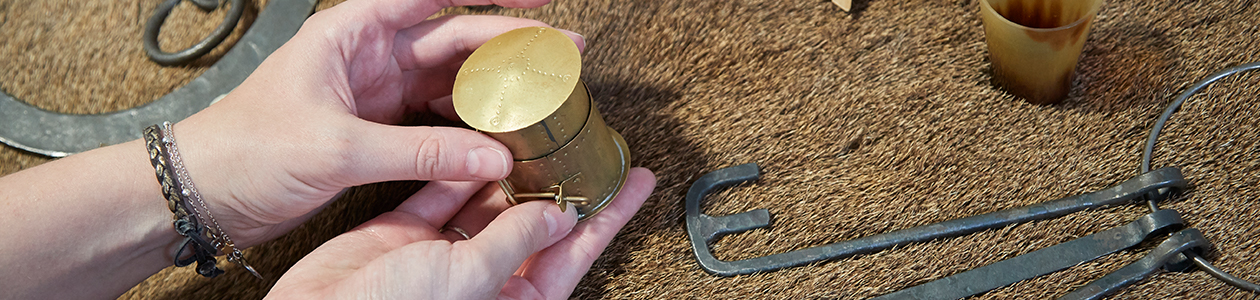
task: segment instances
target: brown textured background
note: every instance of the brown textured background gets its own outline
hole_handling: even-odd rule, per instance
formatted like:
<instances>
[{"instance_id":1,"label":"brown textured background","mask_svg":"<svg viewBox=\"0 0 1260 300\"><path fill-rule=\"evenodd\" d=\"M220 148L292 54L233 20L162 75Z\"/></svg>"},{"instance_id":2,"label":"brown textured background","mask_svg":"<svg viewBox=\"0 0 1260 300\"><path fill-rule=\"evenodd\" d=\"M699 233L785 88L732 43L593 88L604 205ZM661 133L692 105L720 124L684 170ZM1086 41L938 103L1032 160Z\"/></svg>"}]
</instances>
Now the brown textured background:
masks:
<instances>
[{"instance_id":1,"label":"brown textured background","mask_svg":"<svg viewBox=\"0 0 1260 300\"><path fill-rule=\"evenodd\" d=\"M1056 106L1029 105L992 86L977 1L856 1L854 13L845 13L826 0L784 1L771 0L557 1L533 10L491 8L457 9L455 13L493 13L534 18L587 36L583 73L608 123L630 142L635 165L653 169L659 178L658 189L585 277L573 298L651 299L662 298L868 298L1128 223L1147 211L1139 205L1113 207L798 268L731 278L712 277L698 268L685 235L682 200L689 185L705 172L752 161L763 166L762 180L713 195L705 201L704 212L717 216L766 207L775 216L771 227L726 237L714 245L717 257L728 260L767 255L1099 190L1134 176L1145 136L1163 107L1189 85L1222 68L1260 60L1260 1L1110 1L1104 4L1089 37L1070 98ZM67 113L96 113L125 109L151 101L196 77L223 49L189 67L161 68L145 59L140 42L143 23L158 1L0 0L0 88L34 105ZM1193 185L1188 194L1163 206L1176 209L1218 247L1207 256L1220 267L1246 279L1260 282L1257 220L1260 216L1260 131L1259 74L1230 77L1190 100L1169 124L1156 155L1155 166L1180 166ZM283 271L320 243L389 208L420 185L416 183L384 183L357 189L306 225L279 240L250 249L246 255L271 280L261 283L233 266L223 278L206 281L185 268L164 270L122 297L127 299L260 298ZM984 299L1055 298L1141 257L1154 246L1150 243L1075 267L981 295ZM1243 299L1257 298L1198 272L1160 273L1112 296L1117 299L1214 298ZM221 21L223 11L207 15L183 3L162 32L167 49L194 43ZM48 160L10 147L0 147L0 175L15 172ZM243 26L266 6L251 2Z\"/></svg>"}]
</instances>

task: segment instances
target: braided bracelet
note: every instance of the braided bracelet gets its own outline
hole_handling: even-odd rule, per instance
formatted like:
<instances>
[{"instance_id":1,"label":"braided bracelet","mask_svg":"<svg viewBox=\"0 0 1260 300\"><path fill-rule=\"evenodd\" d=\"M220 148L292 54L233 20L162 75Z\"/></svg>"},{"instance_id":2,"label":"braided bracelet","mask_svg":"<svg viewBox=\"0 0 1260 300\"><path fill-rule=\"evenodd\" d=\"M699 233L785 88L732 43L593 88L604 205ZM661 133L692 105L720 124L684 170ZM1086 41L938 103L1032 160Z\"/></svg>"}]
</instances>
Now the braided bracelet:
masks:
<instances>
[{"instance_id":1,"label":"braided bracelet","mask_svg":"<svg viewBox=\"0 0 1260 300\"><path fill-rule=\"evenodd\" d=\"M174 225L176 232L186 237L175 255L174 262L178 268L197 262L196 270L199 275L212 278L225 272L216 266L217 261L214 256L219 253L226 253L229 261L239 264L256 277L262 279L261 275L244 260L242 253L225 233L211 214L206 204L192 182L184 166L176 145L170 122L165 122L161 125L153 125L145 128L143 133L151 162L158 180L162 187L162 191L174 216ZM191 250L191 256L185 259L180 259L186 249ZM214 227L206 227L206 219Z\"/></svg>"}]
</instances>

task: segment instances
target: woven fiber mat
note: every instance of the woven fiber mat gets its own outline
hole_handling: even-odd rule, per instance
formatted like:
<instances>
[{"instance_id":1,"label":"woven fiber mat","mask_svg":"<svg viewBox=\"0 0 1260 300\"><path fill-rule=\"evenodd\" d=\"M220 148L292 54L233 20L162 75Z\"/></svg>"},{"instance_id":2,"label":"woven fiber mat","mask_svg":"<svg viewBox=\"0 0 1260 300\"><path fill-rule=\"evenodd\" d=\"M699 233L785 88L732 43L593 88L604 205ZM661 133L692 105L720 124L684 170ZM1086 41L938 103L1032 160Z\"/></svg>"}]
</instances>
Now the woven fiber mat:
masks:
<instances>
[{"instance_id":1,"label":"woven fiber mat","mask_svg":"<svg viewBox=\"0 0 1260 300\"><path fill-rule=\"evenodd\" d=\"M586 35L583 74L607 123L629 141L634 165L653 169L660 180L657 190L586 275L572 297L623 299L694 298L736 299L869 298L936 279L1128 223L1149 212L1140 204L1122 205L790 269L728 278L711 276L699 268L686 237L683 201L687 189L700 175L725 167L754 161L764 170L760 180L710 195L702 209L709 215L727 215L764 207L773 214L772 226L722 238L714 244L715 254L724 261L758 257L1101 190L1135 177L1145 137L1163 108L1190 85L1219 70L1260 59L1260 1L1110 1L1103 4L1087 42L1069 98L1057 105L1031 105L993 86L978 0L858 1L848 14L826 0L794 1L761 0L595 1L558 0L539 9L460 8L449 13L500 14L533 18ZM143 23L158 1L36 1L0 0L0 88L39 107L69 113L96 113L124 109L152 101L195 78L223 49L188 67L159 67L145 59L140 40ZM1179 211L1215 245L1206 257L1219 267L1247 280L1260 281L1260 177L1259 74L1243 74L1222 80L1187 102L1168 124L1155 155L1154 166L1179 166L1191 183L1190 190L1161 206ZM246 255L269 280L260 282L233 265L222 279L198 278L189 268L163 270L122 297L129 299L259 299L289 266L322 242L394 206L422 183L394 182L356 188L303 227L275 241L249 249ZM1149 242L1078 266L982 294L980 299L1035 299L1057 297L1145 256L1156 244ZM1116 299L1256 299L1201 272L1160 272L1110 297ZM206 15L183 3L163 32L164 44L191 45L220 21L222 12ZM0 147L0 175L15 172L48 160L10 147ZM252 2L245 23L266 6Z\"/></svg>"}]
</instances>

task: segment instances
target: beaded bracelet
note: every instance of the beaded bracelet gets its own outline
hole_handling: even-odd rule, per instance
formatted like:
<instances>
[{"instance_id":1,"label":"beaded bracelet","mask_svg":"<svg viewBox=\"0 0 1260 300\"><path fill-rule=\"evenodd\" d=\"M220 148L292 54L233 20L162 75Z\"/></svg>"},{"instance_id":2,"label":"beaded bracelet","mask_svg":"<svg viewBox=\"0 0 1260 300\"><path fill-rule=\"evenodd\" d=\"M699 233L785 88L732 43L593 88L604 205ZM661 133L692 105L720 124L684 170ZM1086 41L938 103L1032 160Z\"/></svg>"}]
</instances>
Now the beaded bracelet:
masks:
<instances>
[{"instance_id":1,"label":"beaded bracelet","mask_svg":"<svg viewBox=\"0 0 1260 300\"><path fill-rule=\"evenodd\" d=\"M165 122L160 125L153 125L145 128L143 133L151 162L165 198L168 202L168 207L174 214L174 226L176 231L185 238L175 255L174 262L176 266L181 267L197 262L196 270L199 275L212 278L225 272L216 266L217 261L214 256L219 253L226 253L229 261L239 264L256 277L262 279L261 275L245 261L241 252L221 228L192 182L191 178L184 167L176 145L170 122ZM185 259L180 259L186 249L191 250L191 256ZM212 227L206 226L207 219Z\"/></svg>"}]
</instances>

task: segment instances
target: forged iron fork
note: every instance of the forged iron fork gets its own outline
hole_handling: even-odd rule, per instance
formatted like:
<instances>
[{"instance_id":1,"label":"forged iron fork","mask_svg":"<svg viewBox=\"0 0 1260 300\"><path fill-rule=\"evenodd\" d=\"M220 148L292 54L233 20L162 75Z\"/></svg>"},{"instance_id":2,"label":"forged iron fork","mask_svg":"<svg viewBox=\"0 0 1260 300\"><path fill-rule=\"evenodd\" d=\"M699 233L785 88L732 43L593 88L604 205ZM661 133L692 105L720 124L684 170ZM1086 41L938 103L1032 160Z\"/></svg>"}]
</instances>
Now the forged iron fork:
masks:
<instances>
[{"instance_id":1,"label":"forged iron fork","mask_svg":"<svg viewBox=\"0 0 1260 300\"><path fill-rule=\"evenodd\" d=\"M1097 299L1126 285L1140 280L1161 268L1174 271L1184 271L1191 266L1187 260L1175 257L1179 252L1168 253L1170 247L1175 248L1182 244L1189 243L1204 249L1209 244L1195 228L1184 229L1184 221L1175 210L1164 209L1153 212L1125 225L1105 230L1086 236L1007 259L877 297L872 300L941 300L965 298L1018 282L1066 269L1124 249L1133 247L1144 241L1160 236L1168 237L1170 232L1176 231L1163 243L1170 245L1151 252L1157 258L1147 258L1143 261L1155 261L1121 269L1128 271L1112 273L1060 299L1064 300L1085 299Z\"/></svg>"},{"instance_id":2,"label":"forged iron fork","mask_svg":"<svg viewBox=\"0 0 1260 300\"><path fill-rule=\"evenodd\" d=\"M1055 218L1086 209L1122 204L1141 199L1149 193L1184 189L1188 183L1177 168L1163 168L1137 176L1111 188L1091 193L1067 197L1041 203L909 228L820 246L760 257L735 261L718 260L712 253L708 243L724 235L751 230L769 225L771 216L767 210L761 209L725 216L710 216L700 212L700 203L704 196L719 188L757 179L759 175L759 167L750 163L722 169L704 175L691 186L685 199L687 231L697 259L702 269L717 276L730 276L771 271L826 260L843 258L875 252L902 245L958 236L1030 221Z\"/></svg>"}]
</instances>

